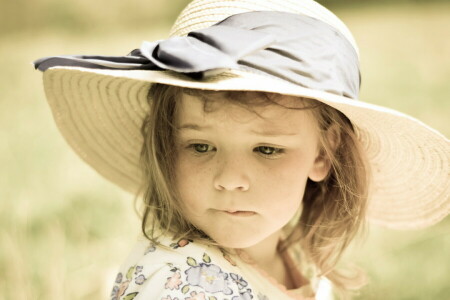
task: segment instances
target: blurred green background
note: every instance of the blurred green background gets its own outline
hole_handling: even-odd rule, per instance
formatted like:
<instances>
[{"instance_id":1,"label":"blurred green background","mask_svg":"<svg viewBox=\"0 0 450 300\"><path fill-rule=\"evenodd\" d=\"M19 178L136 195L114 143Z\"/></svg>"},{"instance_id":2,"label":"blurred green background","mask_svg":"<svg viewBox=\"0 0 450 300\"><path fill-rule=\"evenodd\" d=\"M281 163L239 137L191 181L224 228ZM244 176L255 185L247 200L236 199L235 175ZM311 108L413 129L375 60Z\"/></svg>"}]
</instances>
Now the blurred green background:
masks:
<instances>
[{"instance_id":1,"label":"blurred green background","mask_svg":"<svg viewBox=\"0 0 450 300\"><path fill-rule=\"evenodd\" d=\"M0 299L103 299L108 298L116 270L126 256L139 232L139 221L133 209L132 197L99 176L79 159L66 144L54 124L44 96L40 73L33 69L31 61L42 56L65 54L88 54L123 55L138 47L142 41L165 38L177 14L190 1L182 0L116 0L102 1L74 0L0 0L0 233ZM323 1L350 27L360 47L363 80L361 99L397 109L415 116L450 137L450 38L450 3L446 1L331 1ZM367 270L371 283L362 290L358 299L450 299L450 220L448 216L444 221L430 228L417 231L400 232L371 226L364 244L354 244L348 257Z\"/></svg>"}]
</instances>

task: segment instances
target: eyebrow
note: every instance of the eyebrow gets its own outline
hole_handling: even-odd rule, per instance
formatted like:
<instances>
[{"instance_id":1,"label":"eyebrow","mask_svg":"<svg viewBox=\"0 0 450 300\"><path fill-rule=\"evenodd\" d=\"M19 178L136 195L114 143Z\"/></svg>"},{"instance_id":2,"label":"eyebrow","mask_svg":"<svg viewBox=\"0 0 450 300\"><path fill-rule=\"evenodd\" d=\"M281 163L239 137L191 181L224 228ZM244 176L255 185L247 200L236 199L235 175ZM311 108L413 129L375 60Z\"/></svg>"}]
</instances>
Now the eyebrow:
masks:
<instances>
[{"instance_id":1,"label":"eyebrow","mask_svg":"<svg viewBox=\"0 0 450 300\"><path fill-rule=\"evenodd\" d=\"M250 133L257 135L268 137L287 136L298 136L299 134L300 133L290 132L285 132L273 130L264 130L260 131L256 130L251 130ZM197 124L189 123L188 123L177 127L178 130L188 129L197 131L201 131L211 129L211 126L201 126Z\"/></svg>"}]
</instances>

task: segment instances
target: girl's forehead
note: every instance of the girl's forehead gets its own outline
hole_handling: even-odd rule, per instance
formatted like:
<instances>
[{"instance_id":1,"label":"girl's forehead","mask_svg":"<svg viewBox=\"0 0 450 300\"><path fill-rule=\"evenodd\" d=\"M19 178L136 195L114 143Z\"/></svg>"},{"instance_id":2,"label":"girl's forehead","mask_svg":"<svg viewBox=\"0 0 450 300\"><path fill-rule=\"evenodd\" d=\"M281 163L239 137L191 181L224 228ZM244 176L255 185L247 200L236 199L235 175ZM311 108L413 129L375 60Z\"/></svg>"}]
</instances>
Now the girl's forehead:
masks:
<instances>
[{"instance_id":1,"label":"girl's forehead","mask_svg":"<svg viewBox=\"0 0 450 300\"><path fill-rule=\"evenodd\" d=\"M219 125L231 122L264 128L278 128L281 130L286 130L294 133L300 127L310 129L317 126L317 122L312 114L311 109L305 108L305 103L296 97L280 95L273 99L274 104L269 101L263 103L256 101L257 105L235 103L235 101L221 97L212 99L208 99L205 106L205 100L195 96L183 94L177 106L176 123L180 126L187 124L202 124Z\"/></svg>"}]
</instances>

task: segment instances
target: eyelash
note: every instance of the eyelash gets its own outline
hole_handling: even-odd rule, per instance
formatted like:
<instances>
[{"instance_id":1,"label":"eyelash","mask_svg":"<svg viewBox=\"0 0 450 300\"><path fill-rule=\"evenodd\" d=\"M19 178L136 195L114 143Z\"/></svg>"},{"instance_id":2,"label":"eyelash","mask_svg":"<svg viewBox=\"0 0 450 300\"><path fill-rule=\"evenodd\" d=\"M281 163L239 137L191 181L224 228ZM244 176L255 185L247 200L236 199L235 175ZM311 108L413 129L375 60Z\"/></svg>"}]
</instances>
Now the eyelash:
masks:
<instances>
[{"instance_id":1,"label":"eyelash","mask_svg":"<svg viewBox=\"0 0 450 300\"><path fill-rule=\"evenodd\" d=\"M284 149L271 146L258 146L252 151L257 152L264 157L269 158L275 158L279 156L284 153ZM203 155L210 151L207 150L202 152L203 151L199 151L195 148L198 146L205 146L214 148L207 144L198 143L194 143L196 144L191 144L186 147L190 149L197 155ZM271 154L264 153L260 150L272 150Z\"/></svg>"}]
</instances>

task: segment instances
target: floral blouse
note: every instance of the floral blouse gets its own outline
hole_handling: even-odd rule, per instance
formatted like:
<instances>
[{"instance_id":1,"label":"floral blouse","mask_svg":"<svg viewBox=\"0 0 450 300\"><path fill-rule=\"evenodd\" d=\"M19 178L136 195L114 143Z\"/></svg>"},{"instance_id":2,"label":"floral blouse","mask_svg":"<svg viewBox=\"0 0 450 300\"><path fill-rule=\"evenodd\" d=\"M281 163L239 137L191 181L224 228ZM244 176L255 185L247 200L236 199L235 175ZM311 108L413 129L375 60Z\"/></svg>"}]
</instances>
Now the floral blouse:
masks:
<instances>
[{"instance_id":1,"label":"floral blouse","mask_svg":"<svg viewBox=\"0 0 450 300\"><path fill-rule=\"evenodd\" d=\"M218 247L208 246L185 239L175 241L167 237L159 238L160 245L156 245L144 238L140 239L123 265L115 280L111 295L111 300L232 300L270 300L297 299L301 300L314 299L329 299L329 285L327 280L314 277L310 270L296 270L298 276L293 277L296 283L303 280L301 287L290 291L256 266L243 261L240 257L226 255ZM285 259L292 264L302 258L297 253L287 253ZM310 279L306 279L301 274L307 275Z\"/></svg>"}]
</instances>

